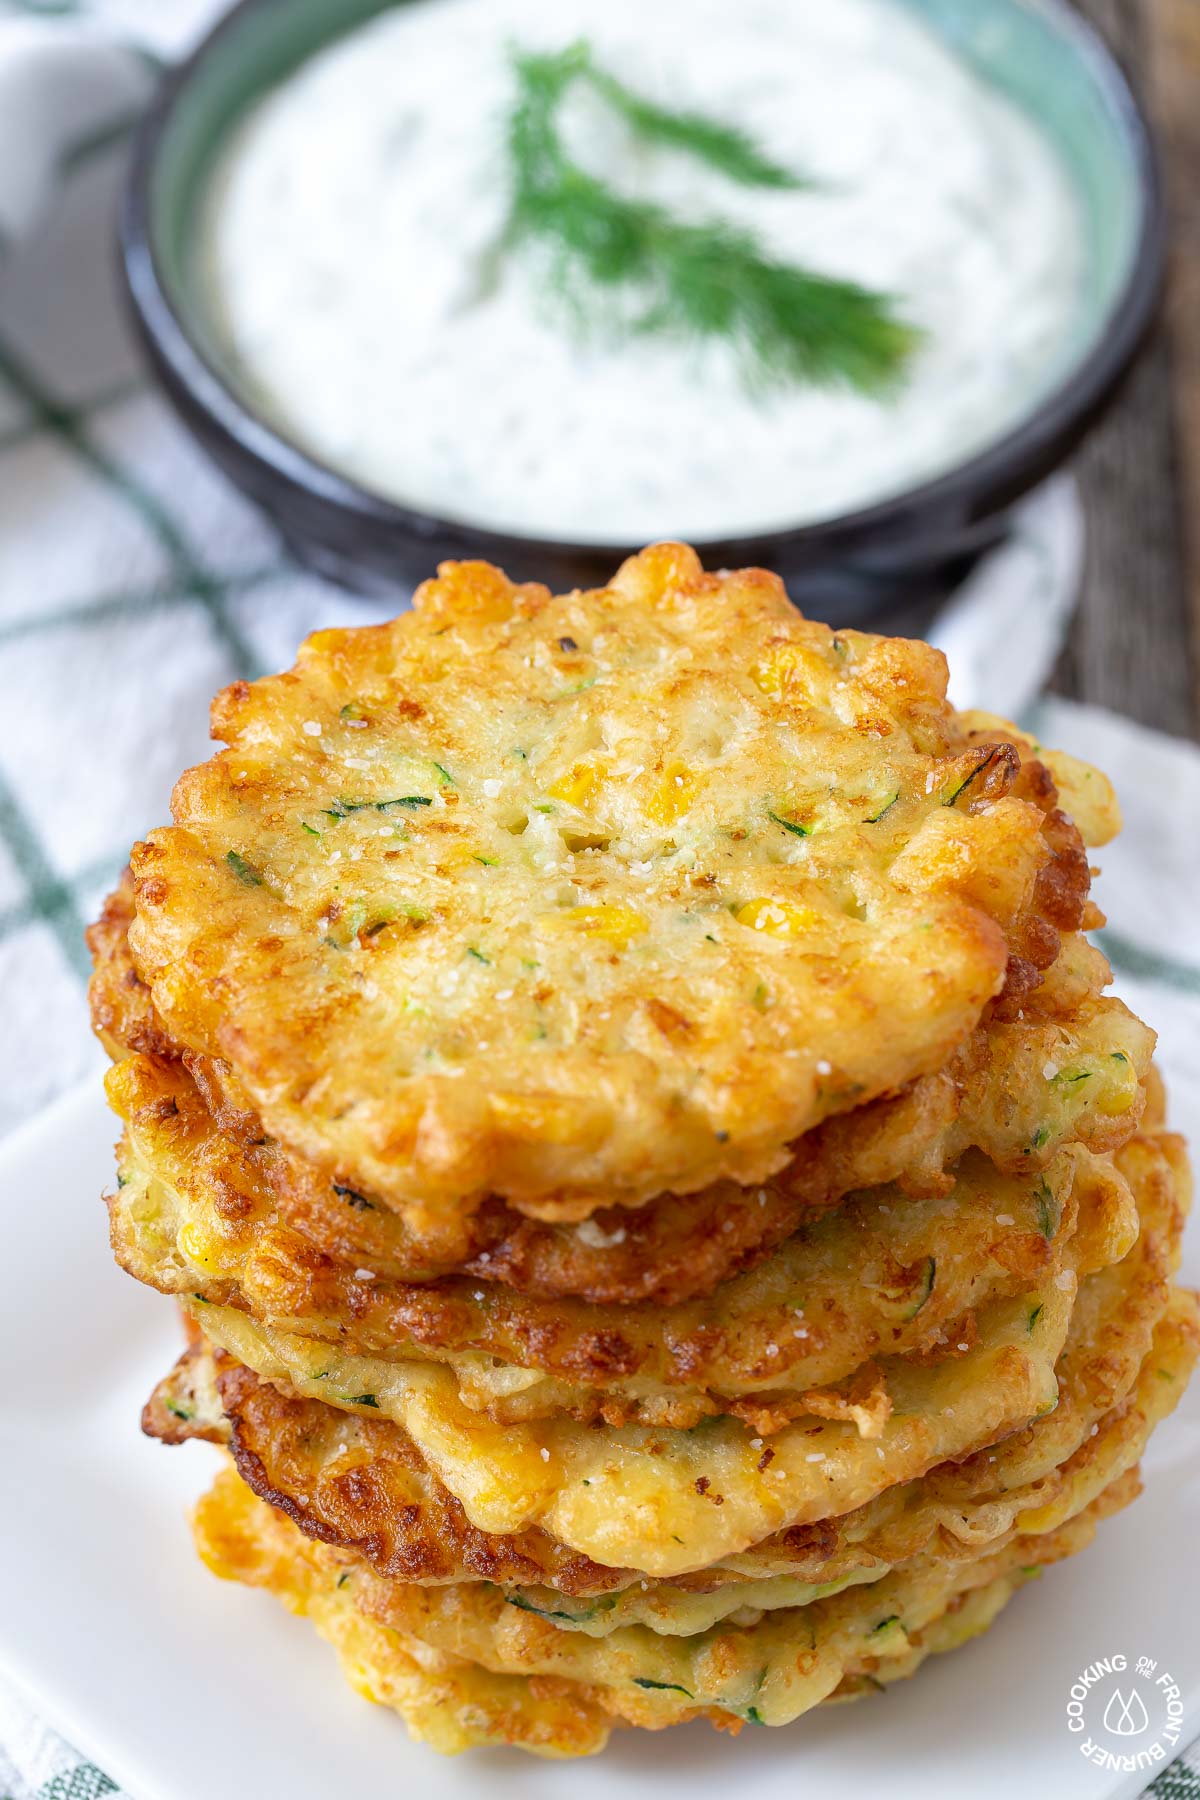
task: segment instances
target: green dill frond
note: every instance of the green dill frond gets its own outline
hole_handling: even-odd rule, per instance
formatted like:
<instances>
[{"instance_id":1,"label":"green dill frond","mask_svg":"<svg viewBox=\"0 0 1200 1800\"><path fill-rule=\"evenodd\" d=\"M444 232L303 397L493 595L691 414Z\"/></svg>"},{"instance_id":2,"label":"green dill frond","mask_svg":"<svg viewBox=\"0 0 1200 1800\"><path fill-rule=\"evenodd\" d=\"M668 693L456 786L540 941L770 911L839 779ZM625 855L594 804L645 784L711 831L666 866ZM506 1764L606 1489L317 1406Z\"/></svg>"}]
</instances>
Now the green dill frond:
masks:
<instances>
[{"instance_id":1,"label":"green dill frond","mask_svg":"<svg viewBox=\"0 0 1200 1800\"><path fill-rule=\"evenodd\" d=\"M642 329L726 338L742 351L749 375L770 375L793 381L881 391L895 382L916 345L919 334L893 314L891 299L847 281L832 279L766 257L751 234L719 223L693 226L666 223L653 244L654 280L659 295L641 322Z\"/></svg>"},{"instance_id":2,"label":"green dill frond","mask_svg":"<svg viewBox=\"0 0 1200 1800\"><path fill-rule=\"evenodd\" d=\"M770 159L743 129L714 120L694 111L668 109L632 92L620 80L589 65L587 73L593 89L604 98L640 138L661 143L692 155L740 185L793 191L810 187L810 181Z\"/></svg>"},{"instance_id":3,"label":"green dill frond","mask_svg":"<svg viewBox=\"0 0 1200 1800\"><path fill-rule=\"evenodd\" d=\"M891 297L773 259L752 233L727 221L688 222L674 218L663 206L623 195L569 159L557 129L558 108L571 83L585 78L641 137L684 149L743 185L793 189L806 185L803 178L774 164L741 129L652 104L594 65L588 45L577 42L558 54L514 54L518 98L510 120L508 145L514 188L506 244L534 238L549 249L553 282L583 324L594 307L596 289L629 288L638 302L629 322L633 330L695 339L720 338L737 348L752 383L770 378L878 392L896 384L921 335L896 315Z\"/></svg>"}]
</instances>

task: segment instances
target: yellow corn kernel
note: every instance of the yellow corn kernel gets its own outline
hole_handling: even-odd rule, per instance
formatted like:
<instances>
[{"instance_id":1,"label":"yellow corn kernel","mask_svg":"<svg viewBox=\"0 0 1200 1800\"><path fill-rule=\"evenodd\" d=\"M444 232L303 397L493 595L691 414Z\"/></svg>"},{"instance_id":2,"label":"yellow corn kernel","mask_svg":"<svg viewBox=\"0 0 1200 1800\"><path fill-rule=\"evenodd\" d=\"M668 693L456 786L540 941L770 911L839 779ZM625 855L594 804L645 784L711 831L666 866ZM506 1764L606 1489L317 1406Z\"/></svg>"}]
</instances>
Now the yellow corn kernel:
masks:
<instances>
[{"instance_id":1,"label":"yellow corn kernel","mask_svg":"<svg viewBox=\"0 0 1200 1800\"><path fill-rule=\"evenodd\" d=\"M560 778L546 790L550 796L578 808L584 808L590 804L608 773L607 766L601 763L591 764L576 764L570 772Z\"/></svg>"},{"instance_id":2,"label":"yellow corn kernel","mask_svg":"<svg viewBox=\"0 0 1200 1800\"><path fill-rule=\"evenodd\" d=\"M632 939L649 931L649 920L633 909L619 905L581 906L568 907L557 913L546 916L542 921L543 926L553 931L571 931L582 935L599 936L620 949L625 948Z\"/></svg>"},{"instance_id":3,"label":"yellow corn kernel","mask_svg":"<svg viewBox=\"0 0 1200 1800\"><path fill-rule=\"evenodd\" d=\"M752 675L759 688L771 698L781 699L798 689L812 690L815 684L828 685L830 670L817 652L799 644L785 643L769 647L754 667Z\"/></svg>"},{"instance_id":4,"label":"yellow corn kernel","mask_svg":"<svg viewBox=\"0 0 1200 1800\"><path fill-rule=\"evenodd\" d=\"M1097 1111L1106 1116L1117 1116L1127 1111L1134 1105L1139 1093L1139 1084L1135 1068L1126 1057L1110 1056L1099 1061L1097 1086L1098 1092L1093 1103Z\"/></svg>"},{"instance_id":5,"label":"yellow corn kernel","mask_svg":"<svg viewBox=\"0 0 1200 1800\"><path fill-rule=\"evenodd\" d=\"M766 932L775 937L785 938L799 935L822 924L822 915L812 907L801 903L772 899L760 898L745 903L734 914L735 920L749 929Z\"/></svg>"},{"instance_id":6,"label":"yellow corn kernel","mask_svg":"<svg viewBox=\"0 0 1200 1800\"><path fill-rule=\"evenodd\" d=\"M672 761L665 767L660 781L646 808L647 815L652 822L664 826L672 825L687 809L695 792L696 780L681 761Z\"/></svg>"},{"instance_id":7,"label":"yellow corn kernel","mask_svg":"<svg viewBox=\"0 0 1200 1800\"><path fill-rule=\"evenodd\" d=\"M182 1225L178 1233L178 1246L192 1263L211 1271L220 1265L219 1243L198 1225L190 1221Z\"/></svg>"},{"instance_id":8,"label":"yellow corn kernel","mask_svg":"<svg viewBox=\"0 0 1200 1800\"><path fill-rule=\"evenodd\" d=\"M442 563L437 578L428 580L419 587L414 598L414 606L425 626L504 622L512 618L521 599L534 590L517 587L496 567L480 560Z\"/></svg>"}]
</instances>

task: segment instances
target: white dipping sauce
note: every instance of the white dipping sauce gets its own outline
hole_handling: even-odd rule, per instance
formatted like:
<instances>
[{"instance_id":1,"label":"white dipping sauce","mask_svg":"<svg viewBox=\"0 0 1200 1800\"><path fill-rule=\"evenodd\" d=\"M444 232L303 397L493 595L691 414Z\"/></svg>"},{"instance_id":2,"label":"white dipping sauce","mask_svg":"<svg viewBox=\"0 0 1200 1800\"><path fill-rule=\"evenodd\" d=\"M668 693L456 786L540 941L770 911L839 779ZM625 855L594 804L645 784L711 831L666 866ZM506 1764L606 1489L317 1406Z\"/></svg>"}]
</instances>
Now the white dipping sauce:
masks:
<instances>
[{"instance_id":1,"label":"white dipping sauce","mask_svg":"<svg viewBox=\"0 0 1200 1800\"><path fill-rule=\"evenodd\" d=\"M901 8L884 0L464 0L421 0L386 12L319 54L256 105L225 147L208 196L198 249L215 327L247 396L288 439L381 495L437 514L538 536L620 544L676 535L699 540L815 521L876 501L950 468L1010 428L1064 370L1084 276L1080 221L1066 173L1034 125ZM653 98L742 124L775 159L815 180L812 190L766 191L737 186L690 157L637 143L584 88L569 93L562 122L576 158L626 190L664 203L682 218L727 217L755 231L778 257L887 293L928 336L893 398L789 384L751 395L729 346L652 337L580 340L546 293L536 255L512 254L484 281L510 200L503 132L514 92L508 47L561 49L579 35L589 38L599 63Z\"/></svg>"}]
</instances>

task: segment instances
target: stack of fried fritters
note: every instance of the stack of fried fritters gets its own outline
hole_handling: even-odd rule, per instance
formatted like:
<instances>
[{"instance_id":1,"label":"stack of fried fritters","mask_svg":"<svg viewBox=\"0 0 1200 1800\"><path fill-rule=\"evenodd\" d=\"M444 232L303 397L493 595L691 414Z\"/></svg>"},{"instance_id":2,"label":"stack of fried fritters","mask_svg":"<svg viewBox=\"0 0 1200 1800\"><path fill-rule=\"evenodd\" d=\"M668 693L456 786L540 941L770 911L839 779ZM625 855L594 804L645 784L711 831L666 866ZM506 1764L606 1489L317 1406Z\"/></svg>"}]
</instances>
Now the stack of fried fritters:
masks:
<instances>
[{"instance_id":1,"label":"stack of fried fritters","mask_svg":"<svg viewBox=\"0 0 1200 1800\"><path fill-rule=\"evenodd\" d=\"M557 597L479 564L447 565L397 622L309 638L293 671L219 696L212 729L229 747L178 782L172 826L150 834L93 933L95 1025L115 1058L108 1094L125 1127L110 1222L118 1261L184 1306L191 1343L145 1410L151 1434L226 1443L232 1459L195 1515L200 1552L218 1573L271 1589L336 1645L351 1680L442 1751L497 1741L560 1756L598 1750L614 1723L784 1724L814 1704L876 1689L985 1628L1020 1583L1090 1541L1097 1521L1135 1496L1140 1450L1179 1396L1197 1350L1196 1298L1171 1287L1189 1184L1182 1146L1163 1131L1148 1030L1105 990L1085 847L1113 834L1116 810L1105 778L987 718L954 714L932 649L804 621L763 571L706 575L689 549L662 544L625 563L609 588Z\"/></svg>"}]
</instances>

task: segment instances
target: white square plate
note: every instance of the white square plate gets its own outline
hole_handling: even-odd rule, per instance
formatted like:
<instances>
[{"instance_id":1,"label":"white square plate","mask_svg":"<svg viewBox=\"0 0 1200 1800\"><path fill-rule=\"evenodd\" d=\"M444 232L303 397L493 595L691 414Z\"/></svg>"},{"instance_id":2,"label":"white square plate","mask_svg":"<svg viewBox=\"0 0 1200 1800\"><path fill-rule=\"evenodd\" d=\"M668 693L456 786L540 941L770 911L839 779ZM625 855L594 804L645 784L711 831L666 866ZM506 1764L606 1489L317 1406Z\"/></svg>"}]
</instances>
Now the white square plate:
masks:
<instances>
[{"instance_id":1,"label":"white square plate","mask_svg":"<svg viewBox=\"0 0 1200 1800\"><path fill-rule=\"evenodd\" d=\"M618 1731L604 1756L568 1767L499 1751L444 1761L409 1740L400 1721L349 1692L327 1647L268 1596L215 1581L194 1557L183 1512L213 1472L207 1446L168 1450L139 1436L139 1408L180 1347L171 1306L115 1270L98 1195L111 1181L114 1126L96 1086L66 1100L8 1144L0 1162L5 1274L0 1320L0 1662L61 1731L141 1800L368 1800L409 1790L427 1800L557 1796L583 1800L654 1794L657 1800L705 1800L751 1782L756 1800L793 1800L800 1791L831 1800L886 1794L889 1800L1010 1800L1023 1789L1065 1800L1111 1800L1140 1792L1154 1772L1108 1773L1086 1762L1066 1717L1071 1688L1080 1670L1103 1656L1151 1657L1183 1690L1182 1748L1200 1728L1200 1380L1146 1458L1147 1493L1128 1512L1104 1524L1093 1548L1025 1589L984 1639L925 1666L916 1679L853 1707L823 1710L782 1731L745 1731L736 1741L698 1724L655 1735ZM1112 1745L1134 1751L1156 1740L1155 1677L1141 1683L1155 1728Z\"/></svg>"}]
</instances>

